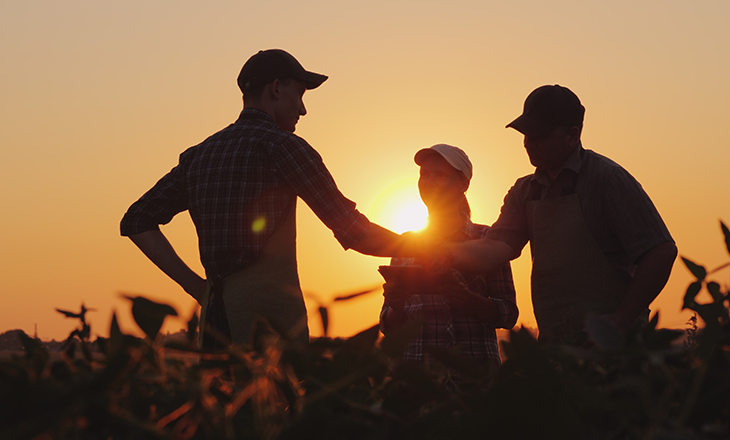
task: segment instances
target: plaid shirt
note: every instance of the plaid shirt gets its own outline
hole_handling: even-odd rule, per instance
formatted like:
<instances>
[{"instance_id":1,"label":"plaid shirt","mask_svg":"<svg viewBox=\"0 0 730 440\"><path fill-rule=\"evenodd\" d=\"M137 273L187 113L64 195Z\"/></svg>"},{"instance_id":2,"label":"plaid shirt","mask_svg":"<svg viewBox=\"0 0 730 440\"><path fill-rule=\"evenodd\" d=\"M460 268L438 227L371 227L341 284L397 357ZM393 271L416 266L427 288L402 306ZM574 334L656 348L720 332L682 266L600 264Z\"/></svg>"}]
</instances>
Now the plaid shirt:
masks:
<instances>
[{"instance_id":1,"label":"plaid shirt","mask_svg":"<svg viewBox=\"0 0 730 440\"><path fill-rule=\"evenodd\" d=\"M355 244L365 233L369 224L367 218L355 209L355 204L341 194L318 153L304 139L280 129L270 115L257 109L244 109L236 122L182 153L178 164L151 189L129 208L121 222L121 234L127 236L158 229L160 224L166 224L178 213L188 209L197 230L200 254L208 279L220 280L256 261L264 245L295 205L297 196L301 197L321 220L333 231L337 239L345 249Z\"/></svg>"},{"instance_id":2,"label":"plaid shirt","mask_svg":"<svg viewBox=\"0 0 730 440\"><path fill-rule=\"evenodd\" d=\"M495 328L511 328L515 325L518 315L515 292L510 264L508 262L499 270L489 275L477 275L467 276L453 269L452 273L457 280L467 285L470 291L493 301L499 312L499 319L495 322L487 322L475 316L468 310L450 305L447 299L438 295L413 295L408 298L404 307L406 319L414 319L419 316L423 321L416 339L408 344L402 358L408 361L421 362L425 360L425 347L430 345L456 351L482 365L488 364L499 366L501 362ZM472 239L485 238L490 226L475 224L467 218L461 229L462 234ZM392 259L391 265L414 265L414 258L397 257ZM380 315L382 320L390 306L384 305Z\"/></svg>"}]
</instances>

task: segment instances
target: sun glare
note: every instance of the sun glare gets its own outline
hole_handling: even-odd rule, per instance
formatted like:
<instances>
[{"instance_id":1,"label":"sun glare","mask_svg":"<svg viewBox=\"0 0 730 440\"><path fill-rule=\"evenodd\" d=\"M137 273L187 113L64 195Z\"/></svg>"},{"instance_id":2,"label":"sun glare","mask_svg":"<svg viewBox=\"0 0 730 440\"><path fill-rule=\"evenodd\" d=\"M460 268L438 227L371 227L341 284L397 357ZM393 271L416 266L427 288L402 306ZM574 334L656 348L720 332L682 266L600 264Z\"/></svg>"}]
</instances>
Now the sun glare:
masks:
<instances>
[{"instance_id":1,"label":"sun glare","mask_svg":"<svg viewBox=\"0 0 730 440\"><path fill-rule=\"evenodd\" d=\"M416 178L407 178L393 183L384 190L375 198L368 211L368 217L373 221L395 232L400 233L419 230L426 226L427 218L427 209L421 200L418 191Z\"/></svg>"}]
</instances>

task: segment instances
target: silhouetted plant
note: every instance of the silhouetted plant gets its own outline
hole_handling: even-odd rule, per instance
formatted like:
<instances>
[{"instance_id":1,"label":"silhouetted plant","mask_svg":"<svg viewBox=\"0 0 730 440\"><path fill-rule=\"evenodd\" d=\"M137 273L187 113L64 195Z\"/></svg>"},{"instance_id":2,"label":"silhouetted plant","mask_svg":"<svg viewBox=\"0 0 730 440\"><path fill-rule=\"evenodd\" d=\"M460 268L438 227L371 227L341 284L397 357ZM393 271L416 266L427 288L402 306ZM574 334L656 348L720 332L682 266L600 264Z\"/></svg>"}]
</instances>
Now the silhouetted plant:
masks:
<instances>
[{"instance_id":1,"label":"silhouetted plant","mask_svg":"<svg viewBox=\"0 0 730 440\"><path fill-rule=\"evenodd\" d=\"M687 343L678 342L683 330L657 329L658 313L644 326L638 325L621 335L599 321L588 322L588 331L597 344L589 348L541 344L525 328L512 330L504 349L508 357L498 372L482 369L455 353L433 347L426 348L434 362L422 367L399 361L405 345L417 334L419 322L412 322L381 339L376 325L350 338L314 338L308 347L290 345L262 322L256 322L251 343L213 352L201 352L196 345L197 314L189 319L185 342L165 343L159 332L165 318L178 313L170 306L131 296L133 317L146 336L141 339L121 332L114 314L108 338L91 345L84 313L63 312L81 323L68 338L87 345L88 355L82 350L71 356L67 350L54 357L39 341L21 334L25 354L0 363L0 439L230 439L237 438L288 439L442 439L525 438L548 439L730 439L730 321L728 311L728 289L707 278L727 264L711 271L685 258L684 262L697 279L688 288L682 306L695 312L703 324L690 320ZM696 299L701 289L707 289L713 301L700 304ZM730 253L730 235L724 224L720 225ZM360 295L342 295L341 302Z\"/></svg>"}]
</instances>

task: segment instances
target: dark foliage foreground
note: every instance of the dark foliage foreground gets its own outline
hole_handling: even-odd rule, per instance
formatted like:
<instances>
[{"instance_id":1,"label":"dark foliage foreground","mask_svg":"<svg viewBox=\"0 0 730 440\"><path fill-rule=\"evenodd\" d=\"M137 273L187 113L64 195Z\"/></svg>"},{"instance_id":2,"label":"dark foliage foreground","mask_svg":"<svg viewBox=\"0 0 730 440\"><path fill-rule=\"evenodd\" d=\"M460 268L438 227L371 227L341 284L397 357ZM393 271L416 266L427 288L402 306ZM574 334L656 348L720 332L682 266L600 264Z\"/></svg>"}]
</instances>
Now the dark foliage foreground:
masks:
<instances>
[{"instance_id":1,"label":"dark foliage foreground","mask_svg":"<svg viewBox=\"0 0 730 440\"><path fill-rule=\"evenodd\" d=\"M656 328L656 314L648 325L621 336L591 320L587 328L596 344L591 347L546 346L537 342L525 328L512 332L505 348L507 359L499 371L484 371L454 353L430 349L432 362L424 368L388 361L397 357L417 329L413 325L381 340L376 326L346 340L319 338L306 347L288 346L261 322L249 347L235 347L218 353L201 353L195 348L197 315L190 320L187 343L162 345L159 331L166 315L177 315L173 308L141 298L131 298L133 317L146 335L144 339L122 334L114 316L109 339L97 339L92 345L82 307L79 328L71 333L61 354L53 358L38 340L22 335L25 354L0 363L0 438L5 439L355 439L551 439L730 439L730 325L728 289L706 279L709 273L704 267L683 259L697 280L688 287L683 306L696 312L683 343L677 340L686 332ZM695 298L705 288L713 301L700 304ZM730 252L730 231L722 224L726 244ZM704 322L699 330L696 316Z\"/></svg>"}]
</instances>

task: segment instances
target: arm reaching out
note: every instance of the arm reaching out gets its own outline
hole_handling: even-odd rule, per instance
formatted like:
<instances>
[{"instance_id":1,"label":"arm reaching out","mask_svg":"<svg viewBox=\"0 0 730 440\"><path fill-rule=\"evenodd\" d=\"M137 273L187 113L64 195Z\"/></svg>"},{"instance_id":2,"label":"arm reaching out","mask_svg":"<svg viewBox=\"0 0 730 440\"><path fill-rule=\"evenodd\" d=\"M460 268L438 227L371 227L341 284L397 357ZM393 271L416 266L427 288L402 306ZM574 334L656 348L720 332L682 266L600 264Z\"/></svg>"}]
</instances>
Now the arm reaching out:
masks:
<instances>
[{"instance_id":1,"label":"arm reaching out","mask_svg":"<svg viewBox=\"0 0 730 440\"><path fill-rule=\"evenodd\" d=\"M386 257L397 255L399 250L403 248L405 241L403 237L374 223L369 223L367 233L350 248L356 251L363 254L375 256Z\"/></svg>"},{"instance_id":2,"label":"arm reaching out","mask_svg":"<svg viewBox=\"0 0 730 440\"><path fill-rule=\"evenodd\" d=\"M369 223L367 233L350 248L356 251L368 255L386 257L395 257L400 256L415 257L419 259L430 259L432 255L439 255L447 253L446 244L441 241L434 241L424 240L412 235L408 234L399 235L374 223Z\"/></svg>"},{"instance_id":3,"label":"arm reaching out","mask_svg":"<svg viewBox=\"0 0 730 440\"><path fill-rule=\"evenodd\" d=\"M167 275L182 287L183 289L200 303L205 292L207 284L206 280L199 276L182 261L163 233L157 229L144 232L129 236L136 246L159 268Z\"/></svg>"},{"instance_id":4,"label":"arm reaching out","mask_svg":"<svg viewBox=\"0 0 730 440\"><path fill-rule=\"evenodd\" d=\"M501 241L484 238L485 239L473 240L451 245L449 249L451 253L453 267L464 272L479 273L483 273L487 274L495 271L511 260L513 255L518 254L512 247Z\"/></svg>"}]
</instances>

